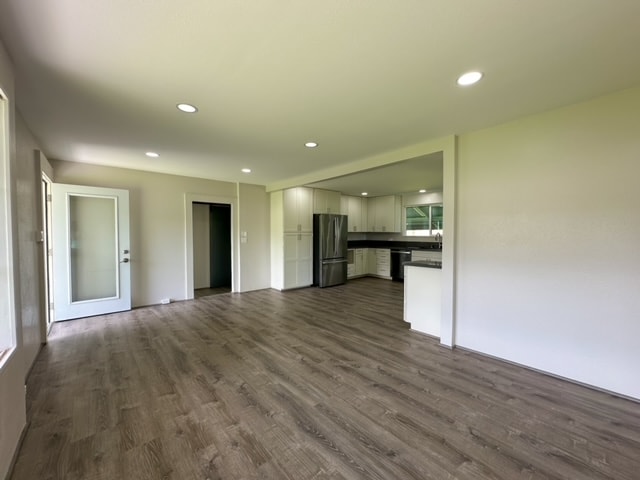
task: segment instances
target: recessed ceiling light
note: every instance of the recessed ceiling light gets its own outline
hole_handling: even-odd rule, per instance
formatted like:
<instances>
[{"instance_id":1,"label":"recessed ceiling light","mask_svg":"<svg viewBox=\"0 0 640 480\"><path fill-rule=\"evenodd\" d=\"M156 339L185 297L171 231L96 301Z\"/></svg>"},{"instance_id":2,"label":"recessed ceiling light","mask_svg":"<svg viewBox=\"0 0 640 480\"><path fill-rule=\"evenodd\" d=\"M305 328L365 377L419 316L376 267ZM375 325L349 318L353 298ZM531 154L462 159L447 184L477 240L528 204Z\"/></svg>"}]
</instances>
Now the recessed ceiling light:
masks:
<instances>
[{"instance_id":1,"label":"recessed ceiling light","mask_svg":"<svg viewBox=\"0 0 640 480\"><path fill-rule=\"evenodd\" d=\"M426 189L421 189L420 188L419 193L426 193Z\"/></svg>"},{"instance_id":2,"label":"recessed ceiling light","mask_svg":"<svg viewBox=\"0 0 640 480\"><path fill-rule=\"evenodd\" d=\"M307 142L306 141L305 146L309 148L314 148L318 146L318 143L316 142Z\"/></svg>"},{"instance_id":3,"label":"recessed ceiling light","mask_svg":"<svg viewBox=\"0 0 640 480\"><path fill-rule=\"evenodd\" d=\"M146 152L145 155L152 158L158 158L160 156L159 154L155 152L149 151L150 152Z\"/></svg>"},{"instance_id":4,"label":"recessed ceiling light","mask_svg":"<svg viewBox=\"0 0 640 480\"><path fill-rule=\"evenodd\" d=\"M198 111L197 107L193 106L193 105L185 103L179 103L181 104L177 104L177 108L183 112L188 113L194 113Z\"/></svg>"},{"instance_id":5,"label":"recessed ceiling light","mask_svg":"<svg viewBox=\"0 0 640 480\"><path fill-rule=\"evenodd\" d=\"M249 168L243 168L240 170L244 173L251 173L252 170Z\"/></svg>"},{"instance_id":6,"label":"recessed ceiling light","mask_svg":"<svg viewBox=\"0 0 640 480\"><path fill-rule=\"evenodd\" d=\"M363 196L367 196L368 194L368 192L362 192L361 195Z\"/></svg>"},{"instance_id":7,"label":"recessed ceiling light","mask_svg":"<svg viewBox=\"0 0 640 480\"><path fill-rule=\"evenodd\" d=\"M476 83L483 77L483 73L476 71L472 71L464 74L459 77L456 83L461 86L468 86Z\"/></svg>"}]
</instances>

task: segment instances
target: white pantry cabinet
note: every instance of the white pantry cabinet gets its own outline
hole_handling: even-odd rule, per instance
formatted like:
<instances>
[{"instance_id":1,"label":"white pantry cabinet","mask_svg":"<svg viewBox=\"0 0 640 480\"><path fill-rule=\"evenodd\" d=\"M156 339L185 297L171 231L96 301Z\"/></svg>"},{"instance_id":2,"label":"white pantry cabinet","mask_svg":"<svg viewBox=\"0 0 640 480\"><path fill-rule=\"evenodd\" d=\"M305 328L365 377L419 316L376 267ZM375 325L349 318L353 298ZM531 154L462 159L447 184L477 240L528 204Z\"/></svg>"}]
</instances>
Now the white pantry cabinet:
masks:
<instances>
[{"instance_id":1,"label":"white pantry cabinet","mask_svg":"<svg viewBox=\"0 0 640 480\"><path fill-rule=\"evenodd\" d=\"M312 230L312 206L313 194L312 189L303 187L271 192L271 287L280 290L294 288L305 287L312 284L313 253Z\"/></svg>"},{"instance_id":2,"label":"white pantry cabinet","mask_svg":"<svg viewBox=\"0 0 640 480\"><path fill-rule=\"evenodd\" d=\"M284 282L283 289L289 289L312 285L313 267L312 261L313 257L312 233L286 233L284 236Z\"/></svg>"},{"instance_id":3,"label":"white pantry cabinet","mask_svg":"<svg viewBox=\"0 0 640 480\"><path fill-rule=\"evenodd\" d=\"M313 196L313 189L306 187L295 187L283 191L283 232L312 232Z\"/></svg>"}]
</instances>

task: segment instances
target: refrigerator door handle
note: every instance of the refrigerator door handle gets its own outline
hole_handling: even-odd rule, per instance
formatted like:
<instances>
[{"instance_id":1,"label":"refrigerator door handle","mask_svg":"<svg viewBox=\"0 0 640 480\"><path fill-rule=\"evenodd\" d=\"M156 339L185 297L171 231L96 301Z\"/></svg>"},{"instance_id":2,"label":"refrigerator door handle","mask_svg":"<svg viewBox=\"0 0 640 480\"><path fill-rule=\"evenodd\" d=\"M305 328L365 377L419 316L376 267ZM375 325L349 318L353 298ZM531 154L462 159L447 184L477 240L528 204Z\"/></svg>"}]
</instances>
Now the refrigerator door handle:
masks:
<instances>
[{"instance_id":1,"label":"refrigerator door handle","mask_svg":"<svg viewBox=\"0 0 640 480\"><path fill-rule=\"evenodd\" d=\"M339 259L335 259L323 260L322 263L323 265L331 264L346 263L348 259L344 258L337 258Z\"/></svg>"},{"instance_id":2,"label":"refrigerator door handle","mask_svg":"<svg viewBox=\"0 0 640 480\"><path fill-rule=\"evenodd\" d=\"M336 216L334 219L334 256L338 255L337 254L339 243L339 228L338 219Z\"/></svg>"}]
</instances>

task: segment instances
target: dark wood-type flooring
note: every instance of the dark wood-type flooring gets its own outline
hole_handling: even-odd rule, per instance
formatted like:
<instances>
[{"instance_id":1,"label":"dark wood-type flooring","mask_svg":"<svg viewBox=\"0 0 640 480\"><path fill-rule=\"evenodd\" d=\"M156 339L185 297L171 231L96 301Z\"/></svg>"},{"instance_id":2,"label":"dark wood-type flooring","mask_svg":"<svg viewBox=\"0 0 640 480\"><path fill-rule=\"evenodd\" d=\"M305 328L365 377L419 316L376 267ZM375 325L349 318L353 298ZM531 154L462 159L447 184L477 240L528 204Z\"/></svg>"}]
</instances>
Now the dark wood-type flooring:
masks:
<instances>
[{"instance_id":1,"label":"dark wood-type flooring","mask_svg":"<svg viewBox=\"0 0 640 480\"><path fill-rule=\"evenodd\" d=\"M388 479L640 479L640 405L470 352L441 348L435 340L409 330L402 320L402 283L364 278L339 287L279 292L272 290L222 295L56 324L49 343L39 355L28 382L28 415L31 422L15 465L13 480L38 479L133 479L275 479L279 480Z\"/></svg>"},{"instance_id":2,"label":"dark wood-type flooring","mask_svg":"<svg viewBox=\"0 0 640 480\"><path fill-rule=\"evenodd\" d=\"M204 297L213 295L217 295L231 292L231 287L215 287L213 288L202 288L194 290L194 298L198 299Z\"/></svg>"}]
</instances>

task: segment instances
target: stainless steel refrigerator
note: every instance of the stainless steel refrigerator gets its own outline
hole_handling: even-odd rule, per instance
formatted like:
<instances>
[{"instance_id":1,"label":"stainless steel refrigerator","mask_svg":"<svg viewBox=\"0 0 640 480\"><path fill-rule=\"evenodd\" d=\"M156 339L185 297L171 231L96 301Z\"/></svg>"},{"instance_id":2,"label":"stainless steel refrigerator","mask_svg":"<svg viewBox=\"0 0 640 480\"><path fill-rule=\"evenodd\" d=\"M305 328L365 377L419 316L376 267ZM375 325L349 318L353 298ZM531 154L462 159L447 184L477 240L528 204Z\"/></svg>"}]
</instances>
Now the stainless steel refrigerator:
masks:
<instances>
[{"instance_id":1,"label":"stainless steel refrigerator","mask_svg":"<svg viewBox=\"0 0 640 480\"><path fill-rule=\"evenodd\" d=\"M347 278L347 216L334 214L313 214L313 275L314 285L321 287L326 287L345 283Z\"/></svg>"}]
</instances>

